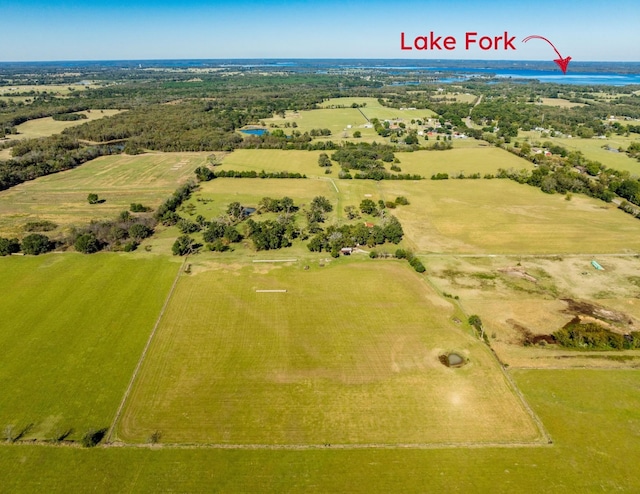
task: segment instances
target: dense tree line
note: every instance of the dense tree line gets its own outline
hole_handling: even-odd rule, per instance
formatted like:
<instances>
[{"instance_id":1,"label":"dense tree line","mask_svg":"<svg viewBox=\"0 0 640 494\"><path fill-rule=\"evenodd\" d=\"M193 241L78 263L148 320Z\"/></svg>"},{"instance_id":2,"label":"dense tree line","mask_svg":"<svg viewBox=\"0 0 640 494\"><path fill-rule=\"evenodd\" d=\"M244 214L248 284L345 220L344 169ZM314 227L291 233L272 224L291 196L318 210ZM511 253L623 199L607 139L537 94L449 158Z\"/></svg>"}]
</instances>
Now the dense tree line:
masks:
<instances>
[{"instance_id":1,"label":"dense tree line","mask_svg":"<svg viewBox=\"0 0 640 494\"><path fill-rule=\"evenodd\" d=\"M306 175L295 172L282 171L280 172L267 172L263 170L259 172L252 170L245 171L227 170L221 170L214 172L215 178L264 178L279 178L277 179L285 178L289 179L294 178L307 178Z\"/></svg>"},{"instance_id":2,"label":"dense tree line","mask_svg":"<svg viewBox=\"0 0 640 494\"><path fill-rule=\"evenodd\" d=\"M155 212L154 217L156 220L161 222L165 225L175 225L180 218L176 212L177 208L185 201L189 198L196 187L195 183L189 182L179 187L173 194L173 195L164 202L161 205Z\"/></svg>"},{"instance_id":3,"label":"dense tree line","mask_svg":"<svg viewBox=\"0 0 640 494\"><path fill-rule=\"evenodd\" d=\"M75 139L65 136L56 135L48 138L34 139L25 139L14 144L12 148L12 158L5 161L0 161L0 190L5 189L26 181L50 174L70 169L78 166L97 157L118 152L117 148L113 146L86 146L81 144Z\"/></svg>"},{"instance_id":4,"label":"dense tree line","mask_svg":"<svg viewBox=\"0 0 640 494\"><path fill-rule=\"evenodd\" d=\"M556 342L563 347L594 350L612 350L635 349L640 348L640 332L636 331L626 335L614 332L597 323L593 323L576 321L573 321L561 329L552 334Z\"/></svg>"}]
</instances>

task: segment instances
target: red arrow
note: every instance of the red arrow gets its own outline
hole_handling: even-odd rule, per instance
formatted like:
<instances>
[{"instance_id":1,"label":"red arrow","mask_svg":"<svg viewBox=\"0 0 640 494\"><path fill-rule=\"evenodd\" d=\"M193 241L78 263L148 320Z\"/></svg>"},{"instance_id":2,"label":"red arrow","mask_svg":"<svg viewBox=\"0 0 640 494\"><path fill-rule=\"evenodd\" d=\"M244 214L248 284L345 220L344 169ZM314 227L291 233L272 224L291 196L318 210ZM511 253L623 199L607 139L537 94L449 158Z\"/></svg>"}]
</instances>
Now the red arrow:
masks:
<instances>
[{"instance_id":1,"label":"red arrow","mask_svg":"<svg viewBox=\"0 0 640 494\"><path fill-rule=\"evenodd\" d=\"M566 74L569 62L570 62L571 58L570 56L563 58L559 51L556 48L549 40L544 37L537 35L533 35L523 39L523 43L535 38L541 39L549 43L557 54L560 59L554 59L554 61L560 68L564 74Z\"/></svg>"}]
</instances>

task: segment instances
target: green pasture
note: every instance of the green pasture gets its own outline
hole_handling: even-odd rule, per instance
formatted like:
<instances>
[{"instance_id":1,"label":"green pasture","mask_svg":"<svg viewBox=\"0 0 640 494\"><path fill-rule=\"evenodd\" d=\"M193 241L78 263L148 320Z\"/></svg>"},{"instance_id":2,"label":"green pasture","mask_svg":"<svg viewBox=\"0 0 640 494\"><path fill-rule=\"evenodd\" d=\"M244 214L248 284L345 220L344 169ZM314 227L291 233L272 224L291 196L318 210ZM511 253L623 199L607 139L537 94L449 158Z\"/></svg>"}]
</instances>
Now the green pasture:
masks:
<instances>
[{"instance_id":1,"label":"green pasture","mask_svg":"<svg viewBox=\"0 0 640 494\"><path fill-rule=\"evenodd\" d=\"M32 92L36 95L40 95L47 94L52 95L65 96L75 91L83 91L96 85L94 84L84 84L72 83L70 84L55 84L45 85L41 84L29 85L18 85L4 86L0 87L0 96L10 96L17 93L21 93Z\"/></svg>"},{"instance_id":2,"label":"green pasture","mask_svg":"<svg viewBox=\"0 0 640 494\"><path fill-rule=\"evenodd\" d=\"M16 129L18 133L14 135L8 136L12 139L23 139L47 137L52 135L61 133L64 129L82 124L89 121L115 115L121 112L120 110L103 110L95 109L79 112L78 113L87 115L87 119L83 119L74 121L55 121L52 117L48 117L31 120L17 126Z\"/></svg>"},{"instance_id":3,"label":"green pasture","mask_svg":"<svg viewBox=\"0 0 640 494\"><path fill-rule=\"evenodd\" d=\"M71 170L38 178L0 192L0 235L22 235L24 223L37 220L48 220L60 225L59 233L72 224L83 224L95 219L114 219L121 211L129 209L131 202L139 203L151 207L157 207L182 183L195 177L193 173L196 167L206 164L208 153L150 153L136 156L118 155L100 157ZM89 193L97 193L105 202L98 204L88 204L87 197Z\"/></svg>"},{"instance_id":4,"label":"green pasture","mask_svg":"<svg viewBox=\"0 0 640 494\"><path fill-rule=\"evenodd\" d=\"M553 439L553 445L538 447L418 449L408 448L374 449L337 449L333 446L303 451L260 449L95 448L91 450L73 448L12 445L0 445L0 471L3 475L2 492L42 492L43 484L49 492L75 492L96 489L102 492L210 492L214 491L271 492L391 492L399 490L411 493L440 491L455 492L535 493L594 492L634 492L640 490L640 479L637 474L637 459L640 452L640 396L637 371L581 370L515 371L511 372L528 401L547 427Z\"/></svg>"},{"instance_id":5,"label":"green pasture","mask_svg":"<svg viewBox=\"0 0 640 494\"><path fill-rule=\"evenodd\" d=\"M542 436L487 348L451 319L455 312L450 304L440 299L404 261L377 262L367 259L360 262L336 261L325 267L255 265L211 266L194 260L191 275L182 275L116 429L117 438L126 442L145 442L155 430L162 433L162 443L301 445L491 443L538 443ZM462 369L447 368L439 362L438 355L454 350L470 360ZM263 293L259 290L287 290L280 293Z\"/></svg>"},{"instance_id":6,"label":"green pasture","mask_svg":"<svg viewBox=\"0 0 640 494\"><path fill-rule=\"evenodd\" d=\"M0 258L0 290L4 294L0 310L0 346L3 350L0 362L0 423L3 438L7 438L7 428L11 429L13 437L51 439L69 433L68 439L79 439L90 429L98 430L109 426L176 273L178 264L164 258L147 258L108 254L86 256L79 254L49 254L44 256Z\"/></svg>"},{"instance_id":7,"label":"green pasture","mask_svg":"<svg viewBox=\"0 0 640 494\"><path fill-rule=\"evenodd\" d=\"M624 151L628 148L629 144L640 141L640 136L633 134L629 137L618 135L612 135L605 139L595 138L585 139L577 137L567 138L548 138L541 137L540 132L532 131L520 132L518 136L523 137L533 144L541 144L546 141L549 141L565 148L569 151L580 151L588 160L598 161L607 167L615 169L628 171L633 174L640 176L640 161L629 157ZM622 148L622 152L617 151Z\"/></svg>"},{"instance_id":8,"label":"green pasture","mask_svg":"<svg viewBox=\"0 0 640 494\"><path fill-rule=\"evenodd\" d=\"M425 180L416 182L396 181L383 181L377 185L384 194L383 200L391 200L400 195L406 196L412 204L393 210L402 224L406 238L416 251L424 254L441 252L464 254L553 254L576 253L635 253L640 249L640 239L637 234L639 225L637 219L617 209L615 205L580 195L575 195L568 202L562 194L548 195L535 188L508 180L449 180L440 181ZM338 182L340 188L344 182Z\"/></svg>"},{"instance_id":9,"label":"green pasture","mask_svg":"<svg viewBox=\"0 0 640 494\"><path fill-rule=\"evenodd\" d=\"M290 135L293 130L297 130L302 133L309 132L314 129L329 129L331 132L331 136L325 137L319 137L319 139L328 140L351 139L353 131L360 130L363 135L371 134L373 136L377 135L373 129L366 129L362 127L368 122L357 109L349 108L340 108L336 109L321 109L297 112L289 111L286 113L285 118L278 116L268 119L263 119L263 121L268 127L272 124L282 129L286 134ZM285 123L291 124L296 123L297 127L286 128Z\"/></svg>"},{"instance_id":10,"label":"green pasture","mask_svg":"<svg viewBox=\"0 0 640 494\"><path fill-rule=\"evenodd\" d=\"M530 169L534 167L531 163L501 149L487 146L482 146L474 139L456 139L454 144L456 148L451 150L439 151L396 152L395 156L400 161L401 173L418 174L427 178L437 173L447 173L451 176L456 176L462 173L469 175L476 173L485 174L496 174L499 169ZM337 178L340 167L335 161L329 175L325 174L326 169L318 166L318 158L322 151L270 150L248 150L237 150L225 156L219 169L223 170L256 171L264 170L268 172L287 171L304 174L308 177L332 178L337 184L347 182ZM330 157L334 151L325 151Z\"/></svg>"},{"instance_id":11,"label":"green pasture","mask_svg":"<svg viewBox=\"0 0 640 494\"><path fill-rule=\"evenodd\" d=\"M239 202L246 207L257 207L260 200L265 197L279 199L286 196L292 198L296 206L301 207L308 205L315 196L326 196L334 206L334 210L328 214L328 223L332 223L339 213L335 209L336 200L338 195L329 179L312 178L308 179L247 179L219 178L209 182L201 183L199 189L195 192L190 200L186 202L181 211L186 211L191 203L196 207L191 216L199 214L210 220L226 213L227 206L233 202ZM257 215L256 220L261 218Z\"/></svg>"},{"instance_id":12,"label":"green pasture","mask_svg":"<svg viewBox=\"0 0 640 494\"><path fill-rule=\"evenodd\" d=\"M562 108L566 108L583 107L588 105L581 103L576 103L566 99L560 98L541 98L541 104L547 106L553 106Z\"/></svg>"},{"instance_id":13,"label":"green pasture","mask_svg":"<svg viewBox=\"0 0 640 494\"><path fill-rule=\"evenodd\" d=\"M381 105L376 98L364 98L351 97L347 98L335 98L324 101L319 109L304 111L288 111L283 119L280 115L262 121L269 127L273 125L284 130L286 134L290 134L294 129L303 133L315 129L331 129L332 135L328 137L319 137L315 139L324 140L335 140L347 139L353 141L353 132L357 130L362 134L361 141L370 142L374 141L381 142L388 140L378 136L374 129L365 127L369 120L376 118L380 120L401 120L408 124L413 119L423 119L434 117L435 113L428 109L415 110L390 108ZM351 108L352 103L360 104L362 108ZM291 125L295 123L297 127L285 127L285 123Z\"/></svg>"},{"instance_id":14,"label":"green pasture","mask_svg":"<svg viewBox=\"0 0 640 494\"><path fill-rule=\"evenodd\" d=\"M376 98L371 98L348 97L344 98L333 98L324 101L320 106L324 108L350 108L353 102L361 106L360 110L364 113L369 120L377 118L381 121L388 119L390 120L399 119L406 121L413 119L423 119L437 117L435 113L427 109L417 109L413 110L407 109L402 110L388 107L381 105ZM364 102L366 105L362 106Z\"/></svg>"},{"instance_id":15,"label":"green pasture","mask_svg":"<svg viewBox=\"0 0 640 494\"><path fill-rule=\"evenodd\" d=\"M260 171L273 172L287 171L301 173L309 177L318 176L337 179L337 175L340 168L335 162L330 175L325 175L325 168L318 166L318 157L323 152L319 151L277 150L266 150L246 149L235 151L226 155L222 161L221 165L216 167L216 170ZM295 180L285 180L290 184L295 183ZM327 151L326 154L331 155L334 151Z\"/></svg>"},{"instance_id":16,"label":"green pasture","mask_svg":"<svg viewBox=\"0 0 640 494\"><path fill-rule=\"evenodd\" d=\"M499 148L486 146L487 147L469 147L444 151L420 151L394 154L399 160L402 173L418 174L427 178L438 173L446 173L450 176L457 176L461 174L468 176L479 172L483 176L487 174L496 174L500 168L505 169L532 169L533 165L527 161L520 158ZM478 146L479 141L472 139L456 139L454 144L463 143Z\"/></svg>"}]
</instances>

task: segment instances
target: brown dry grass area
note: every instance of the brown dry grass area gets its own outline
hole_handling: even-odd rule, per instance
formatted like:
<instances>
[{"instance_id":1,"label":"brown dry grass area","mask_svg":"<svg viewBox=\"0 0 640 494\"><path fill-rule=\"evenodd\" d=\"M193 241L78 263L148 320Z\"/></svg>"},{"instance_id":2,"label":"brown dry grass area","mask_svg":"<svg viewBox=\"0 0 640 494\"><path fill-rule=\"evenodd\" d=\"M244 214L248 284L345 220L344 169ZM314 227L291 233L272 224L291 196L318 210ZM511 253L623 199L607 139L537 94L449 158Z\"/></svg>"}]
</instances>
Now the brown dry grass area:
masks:
<instances>
[{"instance_id":1,"label":"brown dry grass area","mask_svg":"<svg viewBox=\"0 0 640 494\"><path fill-rule=\"evenodd\" d=\"M636 256L599 258L606 271L597 271L590 264L591 258L583 256L543 258L516 257L476 258L432 258L428 264L434 284L444 292L460 298L460 303L466 313L480 315L493 348L502 362L510 366L546 368L593 367L640 367L640 351L632 350L617 352L581 352L543 344L524 347L523 342L529 337L549 335L579 316L584 322L595 322L621 334L640 330L640 276L636 276L640 263Z\"/></svg>"}]
</instances>

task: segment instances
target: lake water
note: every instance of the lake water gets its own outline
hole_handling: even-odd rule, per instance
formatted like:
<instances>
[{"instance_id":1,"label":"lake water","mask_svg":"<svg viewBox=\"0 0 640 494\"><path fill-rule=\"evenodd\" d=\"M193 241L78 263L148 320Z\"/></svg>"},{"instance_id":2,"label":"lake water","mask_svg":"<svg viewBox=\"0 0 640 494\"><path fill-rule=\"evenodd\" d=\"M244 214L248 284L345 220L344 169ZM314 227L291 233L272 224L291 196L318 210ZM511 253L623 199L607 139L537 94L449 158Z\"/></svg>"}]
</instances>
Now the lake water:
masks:
<instances>
[{"instance_id":1,"label":"lake water","mask_svg":"<svg viewBox=\"0 0 640 494\"><path fill-rule=\"evenodd\" d=\"M51 68L58 69L62 67L71 70L81 68L107 67L132 69L149 68L175 68L179 69L216 67L225 70L236 70L236 69L300 73L326 74L335 71L372 70L391 75L409 75L414 83L400 82L406 85L436 80L443 83L460 81L475 77L488 78L534 79L546 83L555 83L579 85L606 85L619 86L633 84L640 84L640 62L595 62L572 60L569 65L567 75L563 74L551 59L542 61L494 60L450 60L426 59L281 59L165 60L89 61L35 62L0 62L0 72L5 68L16 68L41 70ZM242 132L261 136L260 129L248 129Z\"/></svg>"}]
</instances>

